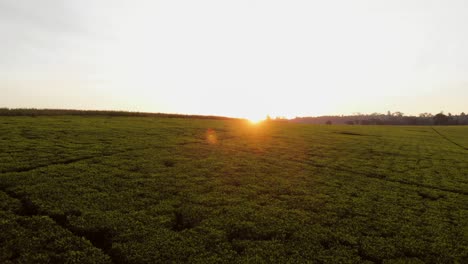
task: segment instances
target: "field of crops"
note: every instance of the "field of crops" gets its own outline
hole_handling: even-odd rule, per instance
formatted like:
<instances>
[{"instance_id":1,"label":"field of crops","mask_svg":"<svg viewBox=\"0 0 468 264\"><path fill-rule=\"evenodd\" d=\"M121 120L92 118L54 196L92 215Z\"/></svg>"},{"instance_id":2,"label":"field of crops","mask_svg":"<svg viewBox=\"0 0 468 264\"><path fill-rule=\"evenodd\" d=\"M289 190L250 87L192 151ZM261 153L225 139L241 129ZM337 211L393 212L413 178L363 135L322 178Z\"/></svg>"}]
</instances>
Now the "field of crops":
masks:
<instances>
[{"instance_id":1,"label":"field of crops","mask_svg":"<svg viewBox=\"0 0 468 264\"><path fill-rule=\"evenodd\" d=\"M266 122L255 125L239 120L208 120L148 117L0 117L0 263L313 263L468 263L468 127L336 126L294 124L283 122Z\"/></svg>"}]
</instances>

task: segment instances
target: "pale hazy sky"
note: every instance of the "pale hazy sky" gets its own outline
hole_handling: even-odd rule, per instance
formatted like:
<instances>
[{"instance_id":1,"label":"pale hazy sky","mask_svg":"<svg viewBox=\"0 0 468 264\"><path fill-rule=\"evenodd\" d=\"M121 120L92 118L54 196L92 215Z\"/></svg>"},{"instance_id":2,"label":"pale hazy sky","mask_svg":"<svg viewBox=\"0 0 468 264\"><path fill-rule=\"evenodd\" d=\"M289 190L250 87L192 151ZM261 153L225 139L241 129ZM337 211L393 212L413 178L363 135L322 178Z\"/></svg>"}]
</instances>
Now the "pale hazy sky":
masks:
<instances>
[{"instance_id":1,"label":"pale hazy sky","mask_svg":"<svg viewBox=\"0 0 468 264\"><path fill-rule=\"evenodd\" d=\"M409 114L441 111L459 113L468 109L468 0L399 0L272 1L238 0L184 1L50 0L0 0L0 107L72 108L77 109L102 109L223 115L256 118L267 115L299 116L400 111Z\"/></svg>"}]
</instances>

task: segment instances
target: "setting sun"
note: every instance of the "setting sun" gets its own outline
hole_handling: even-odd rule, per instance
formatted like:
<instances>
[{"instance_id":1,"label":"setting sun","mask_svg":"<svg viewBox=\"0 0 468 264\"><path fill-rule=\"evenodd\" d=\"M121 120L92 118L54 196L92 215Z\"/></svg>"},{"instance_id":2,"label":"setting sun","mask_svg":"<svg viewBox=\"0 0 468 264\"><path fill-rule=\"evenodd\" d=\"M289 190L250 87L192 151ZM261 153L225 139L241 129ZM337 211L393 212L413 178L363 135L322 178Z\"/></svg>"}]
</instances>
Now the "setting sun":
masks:
<instances>
[{"instance_id":1,"label":"setting sun","mask_svg":"<svg viewBox=\"0 0 468 264\"><path fill-rule=\"evenodd\" d=\"M265 120L263 119L248 119L248 121L252 124L257 124Z\"/></svg>"},{"instance_id":2,"label":"setting sun","mask_svg":"<svg viewBox=\"0 0 468 264\"><path fill-rule=\"evenodd\" d=\"M249 117L247 117L247 120L252 124L256 124L260 123L266 119L266 116L258 115L253 115Z\"/></svg>"}]
</instances>

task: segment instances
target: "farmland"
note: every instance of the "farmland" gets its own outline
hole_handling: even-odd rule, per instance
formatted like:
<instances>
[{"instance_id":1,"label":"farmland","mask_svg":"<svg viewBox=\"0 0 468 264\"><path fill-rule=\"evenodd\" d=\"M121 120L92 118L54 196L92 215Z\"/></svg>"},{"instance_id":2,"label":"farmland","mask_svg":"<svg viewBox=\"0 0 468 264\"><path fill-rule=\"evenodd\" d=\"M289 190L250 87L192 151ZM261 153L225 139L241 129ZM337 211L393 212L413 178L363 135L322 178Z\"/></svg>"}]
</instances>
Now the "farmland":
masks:
<instances>
[{"instance_id":1,"label":"farmland","mask_svg":"<svg viewBox=\"0 0 468 264\"><path fill-rule=\"evenodd\" d=\"M281 122L266 122L254 125L242 120L224 120L142 117L51 116L47 117L0 117L0 263L166 263L175 262L208 263L462 263L468 261L468 127L312 125Z\"/></svg>"}]
</instances>

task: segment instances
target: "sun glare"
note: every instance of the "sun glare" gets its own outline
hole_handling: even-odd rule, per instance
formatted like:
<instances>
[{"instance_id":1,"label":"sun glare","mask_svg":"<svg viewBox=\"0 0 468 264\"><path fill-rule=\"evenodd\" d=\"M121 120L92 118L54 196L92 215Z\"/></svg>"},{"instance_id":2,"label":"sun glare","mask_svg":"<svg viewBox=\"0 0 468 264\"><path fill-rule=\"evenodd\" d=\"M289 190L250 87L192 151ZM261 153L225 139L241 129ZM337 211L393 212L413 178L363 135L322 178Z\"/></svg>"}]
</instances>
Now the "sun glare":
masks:
<instances>
[{"instance_id":1,"label":"sun glare","mask_svg":"<svg viewBox=\"0 0 468 264\"><path fill-rule=\"evenodd\" d=\"M251 124L258 124L265 120L265 118L261 117L249 117L248 119Z\"/></svg>"}]
</instances>

